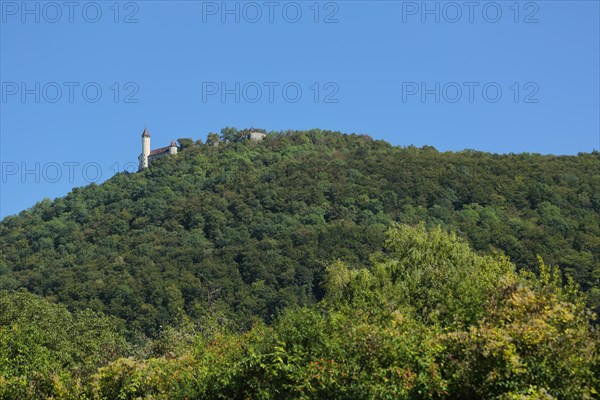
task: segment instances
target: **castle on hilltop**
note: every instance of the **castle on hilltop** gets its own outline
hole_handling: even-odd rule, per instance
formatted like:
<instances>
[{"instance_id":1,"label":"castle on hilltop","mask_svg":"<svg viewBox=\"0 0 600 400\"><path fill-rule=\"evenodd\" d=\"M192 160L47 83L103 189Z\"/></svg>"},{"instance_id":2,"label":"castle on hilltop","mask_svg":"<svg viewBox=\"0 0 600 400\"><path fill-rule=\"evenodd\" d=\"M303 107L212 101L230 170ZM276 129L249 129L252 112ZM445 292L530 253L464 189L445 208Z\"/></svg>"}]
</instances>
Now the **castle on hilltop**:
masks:
<instances>
[{"instance_id":1,"label":"castle on hilltop","mask_svg":"<svg viewBox=\"0 0 600 400\"><path fill-rule=\"evenodd\" d=\"M164 147L153 150L150 149L150 135L146 127L142 134L142 152L139 157L139 166L138 170L140 171L148 167L152 161L163 156L168 155L172 155L177 154L177 150L178 150L176 142L172 141L169 146Z\"/></svg>"},{"instance_id":2,"label":"castle on hilltop","mask_svg":"<svg viewBox=\"0 0 600 400\"><path fill-rule=\"evenodd\" d=\"M150 135L146 127L142 134L142 153L138 156L139 164L138 171L141 171L149 167L149 165L156 159L168 155L177 155L178 149L176 142L172 141L169 146L164 147L153 150L150 147ZM240 133L239 139L235 140L246 139L252 141L260 141L268 136L264 133L253 129L249 129L238 132ZM214 134L209 134L209 140L211 135L217 136L216 141L212 142L212 146L218 146L220 142L218 135ZM225 140L225 144L230 140Z\"/></svg>"}]
</instances>

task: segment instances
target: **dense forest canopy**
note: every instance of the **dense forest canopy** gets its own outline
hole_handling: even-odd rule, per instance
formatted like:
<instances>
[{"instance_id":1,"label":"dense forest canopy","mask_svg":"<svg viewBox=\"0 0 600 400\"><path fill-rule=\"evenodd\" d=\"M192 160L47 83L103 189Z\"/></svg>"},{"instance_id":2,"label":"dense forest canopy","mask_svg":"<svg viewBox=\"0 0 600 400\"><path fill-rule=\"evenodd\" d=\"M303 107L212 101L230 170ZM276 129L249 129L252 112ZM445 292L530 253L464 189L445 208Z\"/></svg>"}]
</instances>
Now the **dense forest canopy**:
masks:
<instances>
[{"instance_id":1,"label":"dense forest canopy","mask_svg":"<svg viewBox=\"0 0 600 400\"><path fill-rule=\"evenodd\" d=\"M584 303L596 311L600 306L600 153L548 157L536 154L492 154L474 151L440 152L431 147L396 147L369 137L320 130L272 132L259 143L243 139L247 132L225 127L220 135L209 134L207 143L181 138L179 155L159 159L143 172L117 175L102 184L75 189L63 199L47 200L0 223L0 302L6 306L0 313L0 398L81 395L100 398L175 397L279 398L283 397L398 398L488 398L520 394L537 398L580 398L594 395L598 363L595 327ZM41 332L59 320L52 335ZM25 355L23 342L36 344ZM561 273L544 265L559 266Z\"/></svg>"},{"instance_id":2,"label":"dense forest canopy","mask_svg":"<svg viewBox=\"0 0 600 400\"><path fill-rule=\"evenodd\" d=\"M383 243L384 251L373 254L371 263L364 268L353 268L340 260L326 267L323 285L325 296L319 303L304 307L288 307L268 326L259 321L243 334L214 318L195 323L187 319L140 344L126 343L119 320L86 310L71 314L65 307L24 291L12 292L0 291L0 399L50 398L55 399L188 399L193 398L230 399L333 398L342 399L593 399L598 392L600 359L598 334L591 324L593 316L585 307L583 296L572 280L563 286L560 271L539 262L539 276L524 270L516 274L514 265L503 255L479 256L467 244L438 227L427 231L423 224L413 227L392 224Z\"/></svg>"}]
</instances>

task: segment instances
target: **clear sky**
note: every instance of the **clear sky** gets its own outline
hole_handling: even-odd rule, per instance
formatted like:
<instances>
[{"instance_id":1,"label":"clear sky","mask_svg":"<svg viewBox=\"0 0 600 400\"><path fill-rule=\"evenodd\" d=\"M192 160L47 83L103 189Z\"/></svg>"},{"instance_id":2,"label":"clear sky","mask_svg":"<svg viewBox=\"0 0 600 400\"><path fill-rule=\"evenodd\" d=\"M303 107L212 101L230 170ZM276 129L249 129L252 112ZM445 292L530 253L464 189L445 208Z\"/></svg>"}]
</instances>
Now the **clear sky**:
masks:
<instances>
[{"instance_id":1,"label":"clear sky","mask_svg":"<svg viewBox=\"0 0 600 400\"><path fill-rule=\"evenodd\" d=\"M184 136L204 140L207 133L228 126L274 130L318 128L368 134L396 145L432 145L442 151L472 149L501 153L518 152L565 154L589 152L600 147L599 1L439 1L297 1L216 1L51 1L1 1L0 37L0 115L1 174L0 217L17 213L44 199L66 195L72 187L101 182L124 168L132 169L140 150L140 135L147 124L154 149Z\"/></svg>"}]
</instances>

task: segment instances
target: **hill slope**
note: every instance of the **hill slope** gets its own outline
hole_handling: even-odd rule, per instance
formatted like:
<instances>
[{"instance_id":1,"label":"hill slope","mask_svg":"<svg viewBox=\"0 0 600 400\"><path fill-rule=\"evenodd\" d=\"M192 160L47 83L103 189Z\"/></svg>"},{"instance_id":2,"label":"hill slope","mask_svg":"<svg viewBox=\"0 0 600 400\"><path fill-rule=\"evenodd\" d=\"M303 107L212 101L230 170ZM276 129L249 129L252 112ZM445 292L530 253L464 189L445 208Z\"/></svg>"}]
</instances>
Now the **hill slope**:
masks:
<instances>
[{"instance_id":1,"label":"hill slope","mask_svg":"<svg viewBox=\"0 0 600 400\"><path fill-rule=\"evenodd\" d=\"M245 329L258 319L269 321L288 305L311 304L323 295L324 267L339 258L352 268L367 265L371 254L381 250L388 225L393 221L412 224L423 221L429 226L440 225L466 237L477 252L504 251L518 267L537 265L536 255L570 273L590 295L592 306L600 305L600 154L558 157L527 154L499 155L470 151L443 154L432 148L399 148L367 137L316 131L275 133L258 143L242 141L215 146L193 145L186 139L181 154L156 161L146 172L132 174L120 174L101 185L76 189L64 198L42 202L16 216L5 218L0 224L0 289L25 289L66 305L71 311L89 308L124 319L130 331L154 335L163 327L189 317L195 320L217 316Z\"/></svg>"},{"instance_id":2,"label":"hill slope","mask_svg":"<svg viewBox=\"0 0 600 400\"><path fill-rule=\"evenodd\" d=\"M258 322L245 334L228 328L219 318L193 323L189 321L164 329L157 338L133 344L124 340L122 325L116 318L85 310L73 314L60 305L24 291L0 291L0 399L205 399L288 399L374 399L592 399L598 392L600 361L598 333L591 324L592 316L586 309L582 295L572 281L563 286L560 271L539 262L539 277L528 271L515 272L515 266L502 255L482 256L475 254L466 243L438 227L428 230L421 224L415 227L393 224L387 232L383 252L373 254L371 263L355 270L339 260L326 268L324 286L325 298L311 306L286 308L271 325Z\"/></svg>"}]
</instances>

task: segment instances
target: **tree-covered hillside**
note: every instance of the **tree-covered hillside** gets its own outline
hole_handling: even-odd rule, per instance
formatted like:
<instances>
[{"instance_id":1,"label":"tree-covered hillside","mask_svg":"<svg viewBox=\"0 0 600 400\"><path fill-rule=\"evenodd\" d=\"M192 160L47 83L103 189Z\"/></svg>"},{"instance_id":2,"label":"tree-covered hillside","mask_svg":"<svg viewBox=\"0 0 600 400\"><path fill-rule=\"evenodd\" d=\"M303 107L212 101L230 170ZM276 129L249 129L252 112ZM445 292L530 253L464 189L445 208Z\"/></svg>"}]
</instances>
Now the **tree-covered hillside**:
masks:
<instances>
[{"instance_id":1,"label":"tree-covered hillside","mask_svg":"<svg viewBox=\"0 0 600 400\"><path fill-rule=\"evenodd\" d=\"M556 157L531 154L498 155L472 151L440 153L433 148L395 147L367 136L318 131L271 133L260 143L240 139L241 133L231 128L223 129L221 143L214 133L205 144L180 138L181 150L177 156L161 158L141 173L119 174L104 183L76 189L64 198L42 201L31 209L0 222L0 289L24 289L66 306L71 311L89 309L123 319L130 335L156 336L162 328L188 318L195 321L217 318L238 329L248 329L257 319L269 322L287 306L312 304L323 296L324 267L339 259L351 268L368 266L370 255L381 250L389 223L439 225L462 236L481 254L503 251L518 267L537 269L537 255L573 277L589 295L589 303L596 308L600 303L600 157L598 153Z\"/></svg>"},{"instance_id":2,"label":"tree-covered hillside","mask_svg":"<svg viewBox=\"0 0 600 400\"><path fill-rule=\"evenodd\" d=\"M360 269L338 260L327 267L323 284L324 299L309 307L288 307L269 325L259 322L242 335L216 318L195 323L188 320L163 330L158 337L131 346L124 342L119 322L88 310L70 314L65 307L24 291L14 292L0 291L0 399L342 399L512 399L529 400L552 399L589 399L598 397L600 361L599 340L580 292L572 281L563 286L560 272L539 262L539 277L523 270L519 274L505 256L478 256L462 241L438 227L427 231L422 224L415 227L391 224L380 252L373 254L371 262Z\"/></svg>"},{"instance_id":3,"label":"tree-covered hillside","mask_svg":"<svg viewBox=\"0 0 600 400\"><path fill-rule=\"evenodd\" d=\"M471 151L440 153L433 148L397 147L363 136L321 131L271 133L259 143L242 139L247 132L225 127L220 136L210 133L206 144L181 138L179 155L158 159L144 172L116 175L105 183L76 189L64 198L42 201L31 209L0 221L0 399L184 399L188 398L267 399L299 398L308 399L577 399L596 398L600 389L600 338L590 309L600 306L600 153L556 157L528 154L500 155Z\"/></svg>"}]
</instances>

